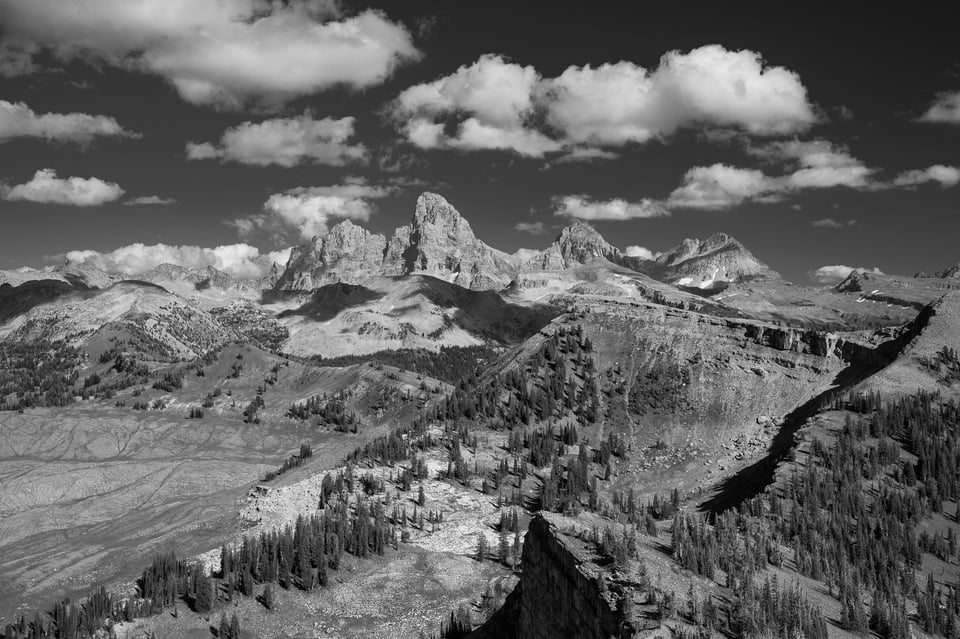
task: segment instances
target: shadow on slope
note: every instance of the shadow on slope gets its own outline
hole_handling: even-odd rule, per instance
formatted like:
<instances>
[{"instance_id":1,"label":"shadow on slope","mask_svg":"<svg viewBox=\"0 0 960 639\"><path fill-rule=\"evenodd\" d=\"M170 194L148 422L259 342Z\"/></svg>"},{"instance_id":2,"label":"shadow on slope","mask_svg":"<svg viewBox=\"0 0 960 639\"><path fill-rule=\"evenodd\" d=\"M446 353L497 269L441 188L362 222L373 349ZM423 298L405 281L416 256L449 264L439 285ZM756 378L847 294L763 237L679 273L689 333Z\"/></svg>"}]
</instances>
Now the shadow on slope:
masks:
<instances>
[{"instance_id":1,"label":"shadow on slope","mask_svg":"<svg viewBox=\"0 0 960 639\"><path fill-rule=\"evenodd\" d=\"M908 326L900 336L883 343L872 349L848 343L842 347L843 357L850 364L837 374L833 382L833 387L809 399L788 414L770 445L765 457L721 482L715 495L701 503L700 510L711 515L716 515L758 495L774 481L777 468L795 445L794 437L798 430L824 406L834 396L866 380L892 363L909 343L927 326L934 312L932 306L927 306Z\"/></svg>"},{"instance_id":2,"label":"shadow on slope","mask_svg":"<svg viewBox=\"0 0 960 639\"><path fill-rule=\"evenodd\" d=\"M364 286L338 282L316 289L311 295L309 300L297 308L280 312L277 317L281 319L286 317L301 316L320 322L331 320L344 310L371 302L380 298L381 294ZM265 291L261 298L261 304L268 304L292 297L296 297L296 293Z\"/></svg>"},{"instance_id":3,"label":"shadow on slope","mask_svg":"<svg viewBox=\"0 0 960 639\"><path fill-rule=\"evenodd\" d=\"M8 283L0 284L0 323L27 312L36 306L49 302L78 291L91 290L88 286L78 279L69 283L59 280L48 279L29 281L14 287Z\"/></svg>"}]
</instances>

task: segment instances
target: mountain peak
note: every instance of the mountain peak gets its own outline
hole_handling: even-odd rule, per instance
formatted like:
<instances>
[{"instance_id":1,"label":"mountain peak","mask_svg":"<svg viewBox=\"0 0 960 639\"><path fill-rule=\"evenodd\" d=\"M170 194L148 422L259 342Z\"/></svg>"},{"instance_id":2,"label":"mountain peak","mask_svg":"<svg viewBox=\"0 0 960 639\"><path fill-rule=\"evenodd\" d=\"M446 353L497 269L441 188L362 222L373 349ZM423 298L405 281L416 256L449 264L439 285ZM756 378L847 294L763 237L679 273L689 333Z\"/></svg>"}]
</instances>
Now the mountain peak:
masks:
<instances>
[{"instance_id":1,"label":"mountain peak","mask_svg":"<svg viewBox=\"0 0 960 639\"><path fill-rule=\"evenodd\" d=\"M590 224L581 220L577 220L563 228L552 245L539 254L529 259L522 267L526 270L557 270L574 267L592 262L598 259L605 259L614 263L620 263L622 257L619 250L604 239L602 235Z\"/></svg>"},{"instance_id":2,"label":"mountain peak","mask_svg":"<svg viewBox=\"0 0 960 639\"><path fill-rule=\"evenodd\" d=\"M425 191L418 197L414 214L413 223L414 227L421 227L428 224L446 226L457 226L462 225L469 229L469 224L461 215L454 206L449 203L443 196L432 192Z\"/></svg>"}]
</instances>

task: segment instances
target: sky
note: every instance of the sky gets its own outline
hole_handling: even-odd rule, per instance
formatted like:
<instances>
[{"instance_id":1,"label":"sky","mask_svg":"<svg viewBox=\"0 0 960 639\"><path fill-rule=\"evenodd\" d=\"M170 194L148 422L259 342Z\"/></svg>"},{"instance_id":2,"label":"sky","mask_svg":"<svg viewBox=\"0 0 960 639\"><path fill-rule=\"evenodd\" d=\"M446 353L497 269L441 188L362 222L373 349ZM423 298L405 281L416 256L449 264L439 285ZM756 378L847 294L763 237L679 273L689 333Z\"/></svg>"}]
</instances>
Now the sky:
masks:
<instances>
[{"instance_id":1,"label":"sky","mask_svg":"<svg viewBox=\"0 0 960 639\"><path fill-rule=\"evenodd\" d=\"M361 2L321 0L0 0L0 269L90 260L115 272L134 276L162 262L212 266L249 277L288 255L285 251L347 218L385 235L409 220L422 190L440 192L469 220L479 239L508 252L546 247L564 226L578 219L589 221L612 243L633 254L654 256L686 239L725 231L792 282L827 284L856 267L900 274L937 270L960 262L960 51L951 21L938 5L866 12L808 3L774 11L766 3L664 3L637 11L635 3L459 2Z\"/></svg>"}]
</instances>

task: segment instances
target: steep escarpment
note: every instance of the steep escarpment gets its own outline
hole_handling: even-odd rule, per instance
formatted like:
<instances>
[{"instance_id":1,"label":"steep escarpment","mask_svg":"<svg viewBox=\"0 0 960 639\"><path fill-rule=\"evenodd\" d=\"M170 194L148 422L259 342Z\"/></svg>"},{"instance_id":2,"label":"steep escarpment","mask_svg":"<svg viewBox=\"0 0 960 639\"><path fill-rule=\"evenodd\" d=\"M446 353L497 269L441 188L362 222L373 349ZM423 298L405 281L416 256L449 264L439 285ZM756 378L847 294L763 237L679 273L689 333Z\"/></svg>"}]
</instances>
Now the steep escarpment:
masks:
<instances>
[{"instance_id":1,"label":"steep escarpment","mask_svg":"<svg viewBox=\"0 0 960 639\"><path fill-rule=\"evenodd\" d=\"M555 524L540 514L532 520L524 540L522 560L523 570L520 583L508 597L503 607L485 624L469 635L470 639L554 639L558 637L575 637L585 639L603 639L632 636L633 621L625 615L621 599L634 597L630 588L616 582L599 563L601 559L579 539L561 533Z\"/></svg>"}]
</instances>

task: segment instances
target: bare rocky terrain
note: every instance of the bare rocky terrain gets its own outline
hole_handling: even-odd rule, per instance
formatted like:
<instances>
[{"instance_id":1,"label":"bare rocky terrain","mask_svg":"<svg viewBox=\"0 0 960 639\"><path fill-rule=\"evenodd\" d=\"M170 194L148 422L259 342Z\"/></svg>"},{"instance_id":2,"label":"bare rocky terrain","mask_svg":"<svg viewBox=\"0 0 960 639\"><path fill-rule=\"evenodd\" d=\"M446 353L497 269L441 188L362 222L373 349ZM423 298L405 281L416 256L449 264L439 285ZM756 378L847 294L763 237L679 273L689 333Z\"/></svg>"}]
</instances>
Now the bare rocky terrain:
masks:
<instances>
[{"instance_id":1,"label":"bare rocky terrain","mask_svg":"<svg viewBox=\"0 0 960 639\"><path fill-rule=\"evenodd\" d=\"M708 599L736 617L744 598L727 579L731 565L708 572L688 561L675 537L678 513L721 518L741 508L737 544L784 523L772 506L799 471L830 462L820 449L840 442L853 423L918 390L931 393L938 408L959 397L960 296L954 276L907 277L855 272L837 287L804 287L785 282L728 235L688 241L654 261L627 258L586 224L572 225L544 250L522 262L480 242L460 213L438 195L424 194L410 223L388 240L346 222L295 251L288 264L261 281L240 281L213 270L158 268L140 282L104 277L93 269L5 274L0 300L0 615L6 623L104 583L120 600L145 602L143 572L158 552L173 551L214 579L219 597L212 612L198 610L193 581L157 614L133 615L115 628L118 637L210 636L224 612L242 619L243 637L398 637L450 631L451 613L479 636L533 636L531 628L559 624L571 606L591 626L581 636L614 631L649 637L709 629L736 635L735 626L707 626L691 602ZM270 573L258 574L254 596L233 595L237 576L223 573L220 551L300 530L331 525L341 526L314 551L316 576L337 556L325 587L314 589L306 572L278 591L270 610L260 598ZM766 559L736 587L775 575L821 609L829 637L848 637L850 598L811 572L792 538L763 537ZM920 455L905 434L876 437L870 432L845 454L885 445L883 479L868 480L932 504L929 485L904 479ZM957 533L955 497L947 495L909 525L943 539ZM949 589L960 559L926 547L914 573ZM913 629L928 625L919 592L908 591L905 610ZM349 534L372 535L344 552ZM518 530L499 528L516 512ZM806 618L806 632L819 637L818 625Z\"/></svg>"}]
</instances>

